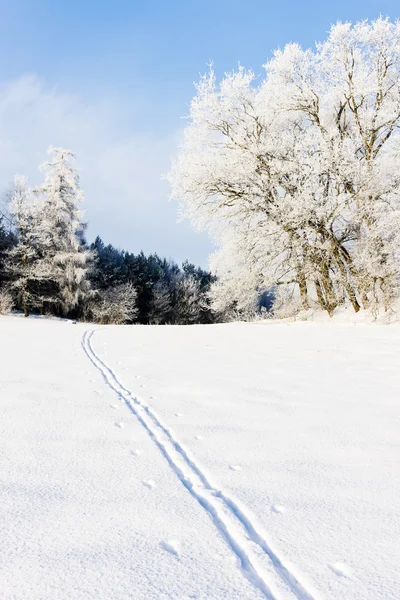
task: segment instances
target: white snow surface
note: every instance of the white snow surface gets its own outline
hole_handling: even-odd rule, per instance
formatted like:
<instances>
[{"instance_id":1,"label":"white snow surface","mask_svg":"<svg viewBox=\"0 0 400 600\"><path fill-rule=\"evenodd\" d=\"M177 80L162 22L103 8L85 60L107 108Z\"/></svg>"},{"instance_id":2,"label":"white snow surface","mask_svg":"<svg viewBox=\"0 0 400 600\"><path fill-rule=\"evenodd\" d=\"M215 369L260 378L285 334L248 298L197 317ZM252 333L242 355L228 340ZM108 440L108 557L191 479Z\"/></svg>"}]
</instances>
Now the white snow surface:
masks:
<instances>
[{"instance_id":1,"label":"white snow surface","mask_svg":"<svg viewBox=\"0 0 400 600\"><path fill-rule=\"evenodd\" d=\"M148 600L163 599L234 600L281 599L320 600L397 600L400 596L400 393L400 326L314 322L233 324L208 326L93 326L54 320L0 317L0 600Z\"/></svg>"}]
</instances>

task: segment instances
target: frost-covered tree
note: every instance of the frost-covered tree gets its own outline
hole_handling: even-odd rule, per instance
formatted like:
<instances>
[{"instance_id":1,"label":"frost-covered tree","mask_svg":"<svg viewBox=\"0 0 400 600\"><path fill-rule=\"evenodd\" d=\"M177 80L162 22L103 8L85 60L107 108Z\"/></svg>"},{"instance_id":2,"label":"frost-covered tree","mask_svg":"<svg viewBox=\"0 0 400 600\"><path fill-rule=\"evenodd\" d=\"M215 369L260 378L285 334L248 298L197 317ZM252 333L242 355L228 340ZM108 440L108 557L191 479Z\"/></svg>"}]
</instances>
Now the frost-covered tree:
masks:
<instances>
[{"instance_id":1,"label":"frost-covered tree","mask_svg":"<svg viewBox=\"0 0 400 600\"><path fill-rule=\"evenodd\" d=\"M10 220L9 216L6 221L6 219L0 210L0 286L4 285L8 281L9 277L7 272L8 268L7 266L9 261L8 256L9 251L15 242L15 236L13 232L10 227Z\"/></svg>"},{"instance_id":2,"label":"frost-covered tree","mask_svg":"<svg viewBox=\"0 0 400 600\"><path fill-rule=\"evenodd\" d=\"M8 288L4 286L0 286L0 314L1 314L5 315L10 313L14 305L14 300L12 294Z\"/></svg>"},{"instance_id":3,"label":"frost-covered tree","mask_svg":"<svg viewBox=\"0 0 400 600\"><path fill-rule=\"evenodd\" d=\"M304 309L314 300L331 314L340 303L349 302L356 311L374 305L388 308L399 292L400 249L400 23L380 18L375 21L333 25L328 39L313 50L291 44L276 52L265 67L267 75L261 80L243 68L226 76L218 84L213 70L201 79L190 109L190 119L181 153L170 174L174 196L182 201L182 212L200 228L209 227L215 234L221 249L214 258L214 266L219 274L218 295L224 285L231 291L232 298L242 303L245 293L251 298L263 289L278 286L294 288Z\"/></svg>"},{"instance_id":4,"label":"frost-covered tree","mask_svg":"<svg viewBox=\"0 0 400 600\"><path fill-rule=\"evenodd\" d=\"M25 316L29 315L30 310L38 306L38 287L45 274L39 265L42 239L41 235L42 231L37 204L31 190L28 187L24 176L15 176L14 182L7 193L9 203L8 208L17 242L7 251L6 272L18 304L23 309Z\"/></svg>"},{"instance_id":5,"label":"frost-covered tree","mask_svg":"<svg viewBox=\"0 0 400 600\"><path fill-rule=\"evenodd\" d=\"M193 276L186 276L181 273L174 277L172 283L173 311L173 322L176 324L190 324L199 323L202 305L201 304L201 297L199 283Z\"/></svg>"},{"instance_id":6,"label":"frost-covered tree","mask_svg":"<svg viewBox=\"0 0 400 600\"><path fill-rule=\"evenodd\" d=\"M261 294L261 280L248 270L250 259L244 248L240 246L238 233L227 230L224 235L220 237L220 249L210 257L210 266L212 271L216 276L216 280L211 286L209 294L212 310L224 321L256 314L258 299Z\"/></svg>"},{"instance_id":7,"label":"frost-covered tree","mask_svg":"<svg viewBox=\"0 0 400 600\"><path fill-rule=\"evenodd\" d=\"M93 255L83 244L83 236L84 226L82 222L82 213L79 207L84 198L82 190L80 189L78 172L70 163L76 157L71 151L60 148L49 147L49 153L52 159L40 168L46 172L44 184L35 190L40 199L39 207L45 248L40 263L41 268L48 274L47 283L42 285L43 299L45 303L50 302L64 314L67 314L83 301L89 292L88 272Z\"/></svg>"},{"instance_id":8,"label":"frost-covered tree","mask_svg":"<svg viewBox=\"0 0 400 600\"><path fill-rule=\"evenodd\" d=\"M172 313L171 294L167 282L163 280L159 280L153 287L149 310L149 324L165 324L169 322L171 318Z\"/></svg>"},{"instance_id":9,"label":"frost-covered tree","mask_svg":"<svg viewBox=\"0 0 400 600\"><path fill-rule=\"evenodd\" d=\"M86 312L88 317L99 323L106 324L112 323L117 324L129 323L134 322L137 314L136 298L137 300L137 293L132 283L125 283L102 290L96 292L93 299L89 301Z\"/></svg>"}]
</instances>

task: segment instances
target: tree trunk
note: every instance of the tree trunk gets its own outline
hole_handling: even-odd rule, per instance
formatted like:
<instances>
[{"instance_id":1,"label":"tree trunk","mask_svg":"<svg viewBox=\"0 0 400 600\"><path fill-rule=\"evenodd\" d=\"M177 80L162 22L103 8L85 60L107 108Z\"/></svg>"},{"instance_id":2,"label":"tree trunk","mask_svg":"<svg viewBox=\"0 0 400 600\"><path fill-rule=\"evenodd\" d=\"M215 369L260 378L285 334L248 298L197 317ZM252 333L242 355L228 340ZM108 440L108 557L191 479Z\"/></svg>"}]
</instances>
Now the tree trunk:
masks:
<instances>
[{"instance_id":1,"label":"tree trunk","mask_svg":"<svg viewBox=\"0 0 400 600\"><path fill-rule=\"evenodd\" d=\"M339 256L337 256L337 261L342 277L342 282L345 289L349 297L351 303L355 312L359 312L360 308L361 308L356 296L355 290L348 280L348 274L344 265Z\"/></svg>"},{"instance_id":2,"label":"tree trunk","mask_svg":"<svg viewBox=\"0 0 400 600\"><path fill-rule=\"evenodd\" d=\"M345 289L349 297L351 303L355 312L359 312L360 308L361 308L356 296L355 290L351 284L348 280L348 272L341 258L341 255L337 247L333 247L333 254L335 258L339 268L342 278L342 282Z\"/></svg>"},{"instance_id":3,"label":"tree trunk","mask_svg":"<svg viewBox=\"0 0 400 600\"><path fill-rule=\"evenodd\" d=\"M22 295L23 307L24 316L25 318L29 317L29 311L27 303L26 294L25 290L23 290L23 297Z\"/></svg>"},{"instance_id":4,"label":"tree trunk","mask_svg":"<svg viewBox=\"0 0 400 600\"><path fill-rule=\"evenodd\" d=\"M321 284L319 280L315 278L315 285L318 301L320 305L323 310L328 310L326 301L323 292Z\"/></svg>"},{"instance_id":5,"label":"tree trunk","mask_svg":"<svg viewBox=\"0 0 400 600\"><path fill-rule=\"evenodd\" d=\"M322 282L322 286L324 290L325 294L325 303L326 309L331 317L335 309L338 305L338 303L331 278L329 272L328 265L324 262L322 262L320 267Z\"/></svg>"},{"instance_id":6,"label":"tree trunk","mask_svg":"<svg viewBox=\"0 0 400 600\"><path fill-rule=\"evenodd\" d=\"M299 277L299 283L298 281L300 296L301 306L303 310L307 310L309 307L308 297L307 284L306 278L303 272L301 271L300 270Z\"/></svg>"}]
</instances>

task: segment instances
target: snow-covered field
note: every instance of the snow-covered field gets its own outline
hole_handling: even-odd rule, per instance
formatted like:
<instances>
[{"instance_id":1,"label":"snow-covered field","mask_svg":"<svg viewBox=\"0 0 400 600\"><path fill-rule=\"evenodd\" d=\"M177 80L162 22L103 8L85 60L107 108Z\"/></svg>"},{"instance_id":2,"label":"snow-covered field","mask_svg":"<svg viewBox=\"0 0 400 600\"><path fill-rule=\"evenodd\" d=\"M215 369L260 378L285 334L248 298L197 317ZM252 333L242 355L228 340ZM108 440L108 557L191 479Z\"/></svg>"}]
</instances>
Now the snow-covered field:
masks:
<instances>
[{"instance_id":1,"label":"snow-covered field","mask_svg":"<svg viewBox=\"0 0 400 600\"><path fill-rule=\"evenodd\" d=\"M151 600L156 599L241 600L272 599L397 600L400 596L400 326L317 323L271 323L181 327L97 327L60 321L0 317L0 600Z\"/></svg>"}]
</instances>

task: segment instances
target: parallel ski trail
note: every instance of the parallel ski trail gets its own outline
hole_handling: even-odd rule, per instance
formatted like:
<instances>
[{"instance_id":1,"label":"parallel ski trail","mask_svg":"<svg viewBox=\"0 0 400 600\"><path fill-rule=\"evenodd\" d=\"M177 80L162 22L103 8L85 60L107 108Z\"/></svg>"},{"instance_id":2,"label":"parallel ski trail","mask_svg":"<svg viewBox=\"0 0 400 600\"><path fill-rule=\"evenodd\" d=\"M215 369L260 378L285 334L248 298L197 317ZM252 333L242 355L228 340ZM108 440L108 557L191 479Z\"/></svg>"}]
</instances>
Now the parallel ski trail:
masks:
<instances>
[{"instance_id":1,"label":"parallel ski trail","mask_svg":"<svg viewBox=\"0 0 400 600\"><path fill-rule=\"evenodd\" d=\"M319 595L301 580L294 567L286 562L271 545L266 535L254 518L244 506L214 483L197 463L192 455L176 438L171 430L163 423L155 412L141 400L133 395L119 380L114 372L94 351L91 342L94 330L87 330L82 339L82 347L89 359L102 375L106 383L118 396L138 419L184 486L208 513L216 526L240 561L243 573L252 584L269 600L280 600L292 598L299 600L321 600Z\"/></svg>"}]
</instances>

